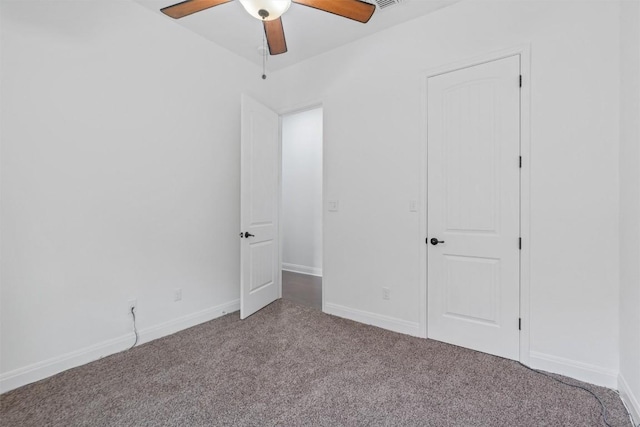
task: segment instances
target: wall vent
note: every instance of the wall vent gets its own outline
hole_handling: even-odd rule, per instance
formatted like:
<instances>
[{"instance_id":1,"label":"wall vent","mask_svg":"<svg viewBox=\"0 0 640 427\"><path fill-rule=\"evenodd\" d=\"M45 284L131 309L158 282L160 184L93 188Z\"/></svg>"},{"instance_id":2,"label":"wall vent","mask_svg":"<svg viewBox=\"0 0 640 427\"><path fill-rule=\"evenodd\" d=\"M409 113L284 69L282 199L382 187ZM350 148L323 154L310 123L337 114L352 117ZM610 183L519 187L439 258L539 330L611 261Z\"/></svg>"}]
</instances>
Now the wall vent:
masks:
<instances>
[{"instance_id":1,"label":"wall vent","mask_svg":"<svg viewBox=\"0 0 640 427\"><path fill-rule=\"evenodd\" d=\"M377 5L378 9L382 10L392 6L397 5L406 1L407 0L370 0L369 2Z\"/></svg>"}]
</instances>

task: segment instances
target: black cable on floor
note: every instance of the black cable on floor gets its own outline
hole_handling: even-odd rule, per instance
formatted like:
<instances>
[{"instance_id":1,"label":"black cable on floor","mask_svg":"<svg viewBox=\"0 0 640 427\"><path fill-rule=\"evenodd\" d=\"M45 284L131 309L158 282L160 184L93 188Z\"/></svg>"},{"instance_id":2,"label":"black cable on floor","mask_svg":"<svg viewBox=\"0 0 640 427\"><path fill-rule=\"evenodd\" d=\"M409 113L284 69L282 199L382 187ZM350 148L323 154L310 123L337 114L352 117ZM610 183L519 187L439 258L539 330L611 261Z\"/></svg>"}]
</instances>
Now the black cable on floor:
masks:
<instances>
[{"instance_id":1,"label":"black cable on floor","mask_svg":"<svg viewBox=\"0 0 640 427\"><path fill-rule=\"evenodd\" d=\"M521 365L527 369L534 372L552 379L555 381L568 386L586 391L590 394L597 400L601 407L601 415L606 426L613 427L607 420L607 412L606 407L602 401L595 393L588 389L584 387L566 382L552 376L546 373L529 367L525 365L520 362L517 362Z\"/></svg>"},{"instance_id":2,"label":"black cable on floor","mask_svg":"<svg viewBox=\"0 0 640 427\"><path fill-rule=\"evenodd\" d=\"M135 335L135 340L133 344L128 350L129 350L136 346L137 343L139 338L138 335L136 324L135 308L133 307L131 307L131 313L133 317L133 327Z\"/></svg>"}]
</instances>

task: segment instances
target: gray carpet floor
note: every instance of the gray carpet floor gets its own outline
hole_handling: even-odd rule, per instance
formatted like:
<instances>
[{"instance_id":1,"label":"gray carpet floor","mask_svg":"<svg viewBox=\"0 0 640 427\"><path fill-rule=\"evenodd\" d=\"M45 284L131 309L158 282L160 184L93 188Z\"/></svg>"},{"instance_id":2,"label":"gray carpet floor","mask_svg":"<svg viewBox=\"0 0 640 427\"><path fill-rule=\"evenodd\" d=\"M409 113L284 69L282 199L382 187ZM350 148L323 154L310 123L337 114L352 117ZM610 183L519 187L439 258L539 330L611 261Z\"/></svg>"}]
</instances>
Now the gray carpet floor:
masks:
<instances>
[{"instance_id":1,"label":"gray carpet floor","mask_svg":"<svg viewBox=\"0 0 640 427\"><path fill-rule=\"evenodd\" d=\"M5 426L416 426L601 426L600 405L585 391L565 386L529 370L515 362L430 340L413 338L327 315L282 299L243 321L234 313L167 337L65 372L0 396L0 425ZM586 385L606 403L611 426L630 426L624 407L615 391Z\"/></svg>"}]
</instances>

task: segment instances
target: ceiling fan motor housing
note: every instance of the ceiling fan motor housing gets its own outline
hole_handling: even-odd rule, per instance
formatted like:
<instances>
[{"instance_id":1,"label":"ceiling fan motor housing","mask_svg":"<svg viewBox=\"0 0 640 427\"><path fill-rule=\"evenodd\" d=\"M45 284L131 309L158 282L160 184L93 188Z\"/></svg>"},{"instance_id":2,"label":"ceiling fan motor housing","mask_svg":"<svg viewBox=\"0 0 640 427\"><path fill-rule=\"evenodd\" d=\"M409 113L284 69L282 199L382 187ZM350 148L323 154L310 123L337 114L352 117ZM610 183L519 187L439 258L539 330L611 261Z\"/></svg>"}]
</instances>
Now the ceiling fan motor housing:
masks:
<instances>
[{"instance_id":1,"label":"ceiling fan motor housing","mask_svg":"<svg viewBox=\"0 0 640 427\"><path fill-rule=\"evenodd\" d=\"M240 2L245 9L251 16L264 21L268 21L278 19L282 14L286 12L291 4L291 0L240 0Z\"/></svg>"}]
</instances>

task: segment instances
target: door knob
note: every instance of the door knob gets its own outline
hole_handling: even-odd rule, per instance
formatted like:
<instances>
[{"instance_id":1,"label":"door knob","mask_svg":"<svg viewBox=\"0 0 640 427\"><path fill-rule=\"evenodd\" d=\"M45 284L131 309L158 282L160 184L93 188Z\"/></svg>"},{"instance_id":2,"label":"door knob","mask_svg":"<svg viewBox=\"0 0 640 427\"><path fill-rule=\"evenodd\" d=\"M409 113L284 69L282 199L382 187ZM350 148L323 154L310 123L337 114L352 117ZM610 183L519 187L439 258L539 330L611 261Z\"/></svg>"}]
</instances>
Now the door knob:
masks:
<instances>
[{"instance_id":1,"label":"door knob","mask_svg":"<svg viewBox=\"0 0 640 427\"><path fill-rule=\"evenodd\" d=\"M248 232L245 232L244 234L244 238L252 237L256 237L254 235Z\"/></svg>"},{"instance_id":2,"label":"door knob","mask_svg":"<svg viewBox=\"0 0 640 427\"><path fill-rule=\"evenodd\" d=\"M436 238L431 238L430 243L435 246L436 245L438 245L440 243L445 243L444 241L440 241Z\"/></svg>"}]
</instances>

